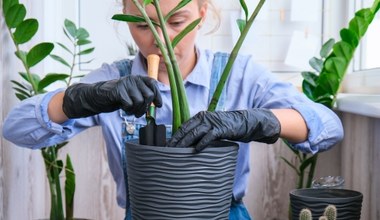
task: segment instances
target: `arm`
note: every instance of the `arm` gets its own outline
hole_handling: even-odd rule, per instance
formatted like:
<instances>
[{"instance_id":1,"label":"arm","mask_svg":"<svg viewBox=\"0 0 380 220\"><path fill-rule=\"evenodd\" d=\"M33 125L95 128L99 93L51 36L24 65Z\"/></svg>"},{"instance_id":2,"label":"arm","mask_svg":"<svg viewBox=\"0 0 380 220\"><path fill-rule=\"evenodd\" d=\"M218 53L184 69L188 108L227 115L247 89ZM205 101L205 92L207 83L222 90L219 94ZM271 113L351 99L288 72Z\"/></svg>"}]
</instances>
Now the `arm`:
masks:
<instances>
[{"instance_id":1,"label":"arm","mask_svg":"<svg viewBox=\"0 0 380 220\"><path fill-rule=\"evenodd\" d=\"M280 137L285 139L293 143L299 143L303 142L307 140L308 133L308 129L304 120L301 114L295 110L291 109L272 109L273 114L276 116L279 121L281 126L281 130Z\"/></svg>"}]
</instances>

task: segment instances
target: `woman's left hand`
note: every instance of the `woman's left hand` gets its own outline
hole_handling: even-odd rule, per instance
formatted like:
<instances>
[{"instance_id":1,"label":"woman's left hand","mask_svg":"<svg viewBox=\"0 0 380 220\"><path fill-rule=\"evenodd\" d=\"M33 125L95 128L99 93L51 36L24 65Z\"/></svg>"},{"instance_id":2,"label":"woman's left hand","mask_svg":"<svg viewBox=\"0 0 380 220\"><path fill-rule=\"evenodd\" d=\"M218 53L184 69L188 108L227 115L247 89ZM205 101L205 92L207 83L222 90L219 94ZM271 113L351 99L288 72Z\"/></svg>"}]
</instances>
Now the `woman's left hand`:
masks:
<instances>
[{"instance_id":1,"label":"woman's left hand","mask_svg":"<svg viewBox=\"0 0 380 220\"><path fill-rule=\"evenodd\" d=\"M248 109L250 110L230 111L226 111L208 112L204 111L199 113L184 123L174 135L168 143L168 146L188 146L195 145L196 152L202 151L211 141L225 139L235 141L246 142L255 141L267 143L273 143L277 141L280 135L281 128L280 123L274 114L269 109Z\"/></svg>"}]
</instances>

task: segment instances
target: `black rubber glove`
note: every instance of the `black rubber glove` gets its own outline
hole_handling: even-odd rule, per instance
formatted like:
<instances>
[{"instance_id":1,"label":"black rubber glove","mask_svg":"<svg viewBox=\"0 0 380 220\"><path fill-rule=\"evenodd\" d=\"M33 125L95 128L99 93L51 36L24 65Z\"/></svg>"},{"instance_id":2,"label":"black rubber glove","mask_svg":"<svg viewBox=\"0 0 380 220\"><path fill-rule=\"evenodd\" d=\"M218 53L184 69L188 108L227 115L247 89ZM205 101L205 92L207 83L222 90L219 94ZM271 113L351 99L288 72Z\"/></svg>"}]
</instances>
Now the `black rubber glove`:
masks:
<instances>
[{"instance_id":1,"label":"black rubber glove","mask_svg":"<svg viewBox=\"0 0 380 220\"><path fill-rule=\"evenodd\" d=\"M140 117L145 113L152 102L158 107L162 107L162 99L155 80L148 77L131 75L119 79L89 84L78 83L68 87L65 92L63 103L63 110L68 118L78 118L85 117L101 113L114 111L118 109L122 109L129 115L135 115L136 117Z\"/></svg>"},{"instance_id":2,"label":"black rubber glove","mask_svg":"<svg viewBox=\"0 0 380 220\"><path fill-rule=\"evenodd\" d=\"M224 139L235 141L246 142L255 141L267 143L273 143L278 140L281 130L279 121L271 111L266 109L248 109L250 110L210 112L201 112L196 115L183 124L179 129L172 137L167 146L190 146L195 145L196 152L202 151L210 141Z\"/></svg>"}]
</instances>

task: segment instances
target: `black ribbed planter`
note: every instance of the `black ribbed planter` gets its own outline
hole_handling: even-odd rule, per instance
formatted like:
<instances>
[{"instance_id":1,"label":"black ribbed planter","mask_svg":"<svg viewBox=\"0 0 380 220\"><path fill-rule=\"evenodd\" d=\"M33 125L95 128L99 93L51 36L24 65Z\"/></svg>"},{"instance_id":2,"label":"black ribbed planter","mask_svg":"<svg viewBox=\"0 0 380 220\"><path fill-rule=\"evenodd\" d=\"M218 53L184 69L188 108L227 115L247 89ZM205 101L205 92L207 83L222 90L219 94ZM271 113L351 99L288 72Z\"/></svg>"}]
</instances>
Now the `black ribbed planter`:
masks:
<instances>
[{"instance_id":1,"label":"black ribbed planter","mask_svg":"<svg viewBox=\"0 0 380 220\"><path fill-rule=\"evenodd\" d=\"M324 209L329 205L335 205L337 210L337 220L360 220L361 210L363 197L362 193L356 191L344 189L317 189L310 188L306 189L297 189L290 192L290 200L292 212L292 220L298 220L300 211L304 208L307 208L311 210L313 216L313 220L318 220L319 217L323 215Z\"/></svg>"},{"instance_id":2,"label":"black ribbed planter","mask_svg":"<svg viewBox=\"0 0 380 220\"><path fill-rule=\"evenodd\" d=\"M132 216L134 220L177 219L228 219L232 193L238 148L237 144L229 142L217 142L212 144L199 153L195 153L193 148L184 148L162 147L141 145L136 142L128 142L126 146L127 167L129 188L129 195L131 206Z\"/></svg>"}]
</instances>

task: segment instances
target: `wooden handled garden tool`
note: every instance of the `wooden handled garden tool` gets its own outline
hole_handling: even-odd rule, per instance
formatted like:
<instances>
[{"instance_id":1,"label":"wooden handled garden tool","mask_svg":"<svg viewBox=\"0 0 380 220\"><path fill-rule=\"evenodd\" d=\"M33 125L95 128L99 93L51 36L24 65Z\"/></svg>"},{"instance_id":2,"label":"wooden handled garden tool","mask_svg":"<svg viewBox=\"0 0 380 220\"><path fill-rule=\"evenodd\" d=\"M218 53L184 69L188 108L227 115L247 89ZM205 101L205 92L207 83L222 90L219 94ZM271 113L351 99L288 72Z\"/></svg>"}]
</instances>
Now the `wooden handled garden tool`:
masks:
<instances>
[{"instance_id":1,"label":"wooden handled garden tool","mask_svg":"<svg viewBox=\"0 0 380 220\"><path fill-rule=\"evenodd\" d=\"M166 146L166 129L165 125L157 125L155 119L155 106L152 102L146 114L146 118L147 124L145 127L140 128L139 132L139 136L140 144L144 145L159 146ZM150 54L152 55L148 55L147 59L148 73L149 77L153 78L157 81L158 73L158 68L160 60L159 56L154 54Z\"/></svg>"}]
</instances>

